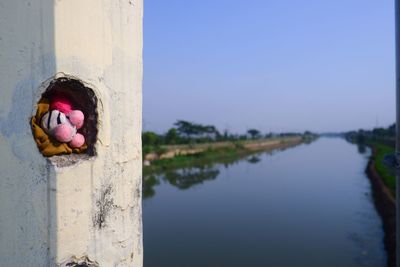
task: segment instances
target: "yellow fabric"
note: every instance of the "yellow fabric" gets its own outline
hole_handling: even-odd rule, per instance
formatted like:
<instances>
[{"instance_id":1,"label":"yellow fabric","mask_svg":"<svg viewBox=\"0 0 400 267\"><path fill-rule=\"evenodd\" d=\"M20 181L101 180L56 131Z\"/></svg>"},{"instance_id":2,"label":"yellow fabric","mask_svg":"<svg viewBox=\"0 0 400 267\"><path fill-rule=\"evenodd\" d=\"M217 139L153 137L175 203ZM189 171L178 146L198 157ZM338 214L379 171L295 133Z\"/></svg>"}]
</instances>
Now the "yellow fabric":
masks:
<instances>
[{"instance_id":1,"label":"yellow fabric","mask_svg":"<svg viewBox=\"0 0 400 267\"><path fill-rule=\"evenodd\" d=\"M56 155L65 154L77 153L81 153L85 152L87 148L86 144L79 148L72 148L66 143L61 143L56 140L52 137L47 134L40 126L40 122L42 117L45 113L49 111L49 99L43 98L39 101L36 115L31 118L31 122L32 132L36 143L40 151L44 156L49 157Z\"/></svg>"}]
</instances>

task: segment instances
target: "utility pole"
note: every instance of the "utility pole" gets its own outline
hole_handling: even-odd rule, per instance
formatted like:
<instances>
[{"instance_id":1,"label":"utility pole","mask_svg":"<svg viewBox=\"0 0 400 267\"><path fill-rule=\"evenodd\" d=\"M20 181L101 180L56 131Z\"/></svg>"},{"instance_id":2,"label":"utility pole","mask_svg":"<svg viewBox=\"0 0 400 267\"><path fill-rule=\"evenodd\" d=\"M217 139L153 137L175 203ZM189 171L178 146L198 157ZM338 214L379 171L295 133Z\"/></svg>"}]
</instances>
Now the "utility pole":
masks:
<instances>
[{"instance_id":1,"label":"utility pole","mask_svg":"<svg viewBox=\"0 0 400 267\"><path fill-rule=\"evenodd\" d=\"M399 248L400 236L400 229L399 225L400 221L400 165L399 167L400 161L400 0L395 0L395 21L396 59L396 159L397 163L396 180L396 266L400 267L400 252Z\"/></svg>"}]
</instances>

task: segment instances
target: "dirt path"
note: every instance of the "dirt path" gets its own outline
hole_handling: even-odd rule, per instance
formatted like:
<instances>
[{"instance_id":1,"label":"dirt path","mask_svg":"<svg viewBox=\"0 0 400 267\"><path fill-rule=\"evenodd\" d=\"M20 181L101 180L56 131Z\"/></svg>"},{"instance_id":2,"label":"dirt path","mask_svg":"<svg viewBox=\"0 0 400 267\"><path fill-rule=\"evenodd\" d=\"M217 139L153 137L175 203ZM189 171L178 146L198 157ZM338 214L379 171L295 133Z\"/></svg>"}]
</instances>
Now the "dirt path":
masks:
<instances>
[{"instance_id":1,"label":"dirt path","mask_svg":"<svg viewBox=\"0 0 400 267\"><path fill-rule=\"evenodd\" d=\"M161 146L166 152L158 156L156 153L150 153L144 156L144 161L152 161L158 159L163 159L172 158L178 155L189 155L199 153L209 149L235 148L239 146L246 149L254 151L259 150L274 149L286 146L287 145L297 144L302 142L302 137L298 136L294 137L274 138L269 139L253 140L237 142L221 142L200 144L190 145L177 145Z\"/></svg>"}]
</instances>

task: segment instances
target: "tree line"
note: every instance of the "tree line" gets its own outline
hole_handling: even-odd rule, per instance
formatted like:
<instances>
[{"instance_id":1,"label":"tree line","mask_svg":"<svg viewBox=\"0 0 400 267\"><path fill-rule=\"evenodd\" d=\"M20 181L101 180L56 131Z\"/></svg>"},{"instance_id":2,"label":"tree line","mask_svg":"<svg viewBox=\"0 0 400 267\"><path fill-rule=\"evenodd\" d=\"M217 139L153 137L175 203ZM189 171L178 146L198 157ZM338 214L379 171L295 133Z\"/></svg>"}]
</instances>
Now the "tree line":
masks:
<instances>
[{"instance_id":1,"label":"tree line","mask_svg":"<svg viewBox=\"0 0 400 267\"><path fill-rule=\"evenodd\" d=\"M377 142L384 143L390 146L394 146L395 144L396 126L397 125L393 124L387 127L378 127L371 130L367 130L361 129L354 131L347 132L344 134L346 138L350 141L362 144L362 143L369 142Z\"/></svg>"},{"instance_id":2,"label":"tree line","mask_svg":"<svg viewBox=\"0 0 400 267\"><path fill-rule=\"evenodd\" d=\"M307 130L305 133L282 133L278 134L270 133L264 134L257 129L253 128L247 130L246 133L240 134L231 133L227 130L220 132L214 125L205 125L184 120L177 120L174 124L165 134L160 134L150 131L146 131L142 133L142 142L145 154L163 145L190 144L210 143L215 142L230 141L253 140L276 137L293 136L308 134L313 134Z\"/></svg>"}]
</instances>

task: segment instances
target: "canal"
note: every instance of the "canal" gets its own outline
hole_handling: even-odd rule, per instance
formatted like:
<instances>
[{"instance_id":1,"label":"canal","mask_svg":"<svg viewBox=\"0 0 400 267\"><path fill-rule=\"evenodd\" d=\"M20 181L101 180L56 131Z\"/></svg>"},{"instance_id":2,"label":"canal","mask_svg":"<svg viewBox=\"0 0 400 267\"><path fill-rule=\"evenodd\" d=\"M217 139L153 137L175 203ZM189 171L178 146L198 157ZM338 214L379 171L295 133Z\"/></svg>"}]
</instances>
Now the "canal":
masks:
<instances>
[{"instance_id":1,"label":"canal","mask_svg":"<svg viewBox=\"0 0 400 267\"><path fill-rule=\"evenodd\" d=\"M362 150L340 138L321 138L310 144L303 144L283 151L265 152L250 156L240 160L214 164L173 171L146 178L144 189L143 211L144 235L144 267L217 267L272 266L289 267L386 266L386 253L384 249L382 223L373 203L370 183L364 172L370 152Z\"/></svg>"}]
</instances>

